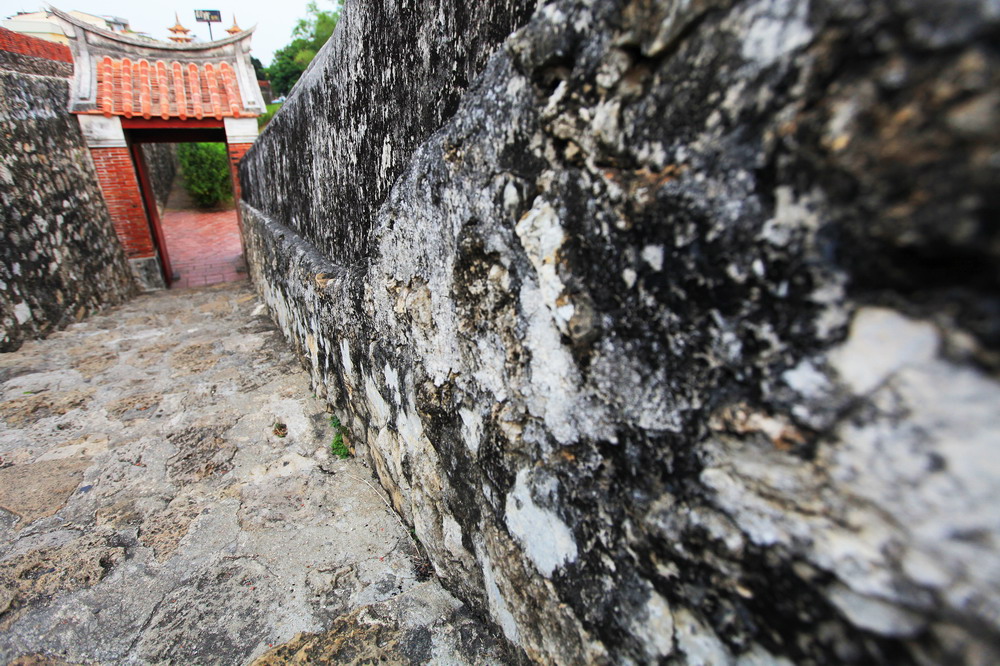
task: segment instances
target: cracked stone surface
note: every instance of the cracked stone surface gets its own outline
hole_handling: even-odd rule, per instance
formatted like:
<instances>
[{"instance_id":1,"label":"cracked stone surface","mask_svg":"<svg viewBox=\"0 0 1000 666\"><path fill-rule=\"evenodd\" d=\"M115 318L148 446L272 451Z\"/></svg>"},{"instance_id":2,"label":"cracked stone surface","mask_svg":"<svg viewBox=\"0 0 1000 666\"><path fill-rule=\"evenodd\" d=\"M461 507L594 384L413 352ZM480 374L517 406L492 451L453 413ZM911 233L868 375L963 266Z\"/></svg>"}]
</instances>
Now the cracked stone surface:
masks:
<instances>
[{"instance_id":1,"label":"cracked stone surface","mask_svg":"<svg viewBox=\"0 0 1000 666\"><path fill-rule=\"evenodd\" d=\"M310 368L315 387L335 408L401 514L410 521L449 591L490 615L530 657L544 663L1000 663L1000 467L996 453L1000 396L1000 64L998 3L985 0L547 0L501 43L482 41L471 59L464 36L505 30L511 23L463 12L459 0L425 0L423 16L442 16L415 41L406 38L408 2L345 3L345 20L242 163L244 237L251 276L275 319ZM359 103L352 94L369 81L390 82L404 107ZM439 72L465 71L478 66L460 93L434 98ZM362 183L346 201L340 185L360 175Z\"/></svg>"},{"instance_id":2,"label":"cracked stone surface","mask_svg":"<svg viewBox=\"0 0 1000 666\"><path fill-rule=\"evenodd\" d=\"M201 290L147 295L0 358L0 664L129 663L193 664L302 663L303 650L336 656L340 663L382 658L393 663L494 663L511 659L504 645L434 579L408 531L387 507L363 462L333 458L327 449L334 434L324 404L313 396L309 380L244 281ZM284 438L274 434L276 422L287 426Z\"/></svg>"}]
</instances>

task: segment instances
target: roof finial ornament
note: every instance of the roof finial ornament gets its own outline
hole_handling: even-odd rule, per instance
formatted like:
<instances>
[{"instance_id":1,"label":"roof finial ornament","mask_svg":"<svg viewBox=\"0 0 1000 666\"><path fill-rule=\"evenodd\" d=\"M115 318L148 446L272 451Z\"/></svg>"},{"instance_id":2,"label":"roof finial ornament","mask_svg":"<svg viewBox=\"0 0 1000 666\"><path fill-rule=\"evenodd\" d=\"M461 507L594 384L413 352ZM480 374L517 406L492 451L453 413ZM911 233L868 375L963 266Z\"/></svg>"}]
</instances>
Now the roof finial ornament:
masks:
<instances>
[{"instance_id":1,"label":"roof finial ornament","mask_svg":"<svg viewBox=\"0 0 1000 666\"><path fill-rule=\"evenodd\" d=\"M189 34L191 31L183 26L180 22L177 12L175 10L175 25L167 29L174 34L167 39L180 43L187 43L191 42L193 38Z\"/></svg>"},{"instance_id":2,"label":"roof finial ornament","mask_svg":"<svg viewBox=\"0 0 1000 666\"><path fill-rule=\"evenodd\" d=\"M243 31L238 25L235 14L233 14L233 25L229 28L228 28L226 32L232 35L234 35Z\"/></svg>"}]
</instances>

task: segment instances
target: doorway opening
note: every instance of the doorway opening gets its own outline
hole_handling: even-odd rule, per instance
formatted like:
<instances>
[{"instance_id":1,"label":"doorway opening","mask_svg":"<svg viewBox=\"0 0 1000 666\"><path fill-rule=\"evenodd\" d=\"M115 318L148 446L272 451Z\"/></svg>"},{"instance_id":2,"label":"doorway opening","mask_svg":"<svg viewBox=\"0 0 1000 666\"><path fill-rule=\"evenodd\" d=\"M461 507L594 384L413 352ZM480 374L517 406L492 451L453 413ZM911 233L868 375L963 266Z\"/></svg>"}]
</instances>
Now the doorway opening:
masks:
<instances>
[{"instance_id":1,"label":"doorway opening","mask_svg":"<svg viewBox=\"0 0 1000 666\"><path fill-rule=\"evenodd\" d=\"M222 143L234 205L240 197L236 167L258 135L257 118L266 110L249 56L252 31L234 30L230 36L206 43L159 43L101 30L53 8L52 13L71 38L74 67L69 108L78 118L110 216L140 288L149 291L171 286L194 287L241 276L238 211L198 211L180 203L157 201L156 183L144 156L146 144Z\"/></svg>"},{"instance_id":2,"label":"doorway opening","mask_svg":"<svg viewBox=\"0 0 1000 666\"><path fill-rule=\"evenodd\" d=\"M238 280L246 277L246 269L235 202L231 196L228 201L207 209L198 207L185 188L182 174L177 175L161 218L166 246L170 256L172 272L170 288L188 288Z\"/></svg>"},{"instance_id":3,"label":"doorway opening","mask_svg":"<svg viewBox=\"0 0 1000 666\"><path fill-rule=\"evenodd\" d=\"M141 150L145 164L140 167L147 172L153 201L145 200L147 208L156 207L153 234L164 270L164 281L171 288L188 288L239 280L247 277L235 198L230 178L225 143L198 143L143 143ZM198 198L192 196L186 179L196 179L195 190L201 194ZM160 233L154 228L159 223Z\"/></svg>"},{"instance_id":4,"label":"doorway opening","mask_svg":"<svg viewBox=\"0 0 1000 666\"><path fill-rule=\"evenodd\" d=\"M121 120L123 134L131 156L154 260L148 266L158 268L156 278L162 288L189 288L244 279L247 275L244 261L238 207L239 189L235 165L249 147L249 143L235 144L219 120L187 121L185 128L173 121L134 118ZM204 192L206 182L213 186L214 197L192 196L191 192ZM201 187L187 188L188 177Z\"/></svg>"}]
</instances>

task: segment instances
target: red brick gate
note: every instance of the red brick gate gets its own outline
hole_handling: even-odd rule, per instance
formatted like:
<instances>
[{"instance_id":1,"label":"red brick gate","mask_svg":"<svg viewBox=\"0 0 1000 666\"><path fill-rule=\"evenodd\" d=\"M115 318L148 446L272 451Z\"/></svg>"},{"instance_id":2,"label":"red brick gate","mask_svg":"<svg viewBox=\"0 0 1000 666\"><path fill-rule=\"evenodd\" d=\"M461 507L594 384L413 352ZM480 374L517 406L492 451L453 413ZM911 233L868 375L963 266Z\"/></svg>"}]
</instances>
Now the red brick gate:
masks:
<instances>
[{"instance_id":1,"label":"red brick gate","mask_svg":"<svg viewBox=\"0 0 1000 666\"><path fill-rule=\"evenodd\" d=\"M75 67L69 109L78 116L114 226L138 279L145 289L159 289L170 284L172 273L162 227L139 144L153 142L219 141L227 144L235 198L240 198L237 164L257 137L257 117L266 110L249 56L252 30L242 31L230 37L208 43L182 44L151 42L104 30L56 10L51 10L69 37Z\"/></svg>"}]
</instances>

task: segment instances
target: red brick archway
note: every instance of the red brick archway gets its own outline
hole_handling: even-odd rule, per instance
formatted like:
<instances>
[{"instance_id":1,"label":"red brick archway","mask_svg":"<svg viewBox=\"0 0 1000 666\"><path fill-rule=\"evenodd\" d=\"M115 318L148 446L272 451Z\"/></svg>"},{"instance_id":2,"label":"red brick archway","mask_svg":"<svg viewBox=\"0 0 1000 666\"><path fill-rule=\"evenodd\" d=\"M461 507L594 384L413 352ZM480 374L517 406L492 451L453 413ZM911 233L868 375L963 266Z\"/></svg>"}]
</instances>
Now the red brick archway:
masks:
<instances>
[{"instance_id":1,"label":"red brick archway","mask_svg":"<svg viewBox=\"0 0 1000 666\"><path fill-rule=\"evenodd\" d=\"M202 119L174 120L131 118L121 120L121 146L90 146L90 150L115 229L136 271L143 271L142 278L147 288L157 288L152 271L159 274L164 286L169 286L173 273L167 244L144 157L140 147L142 143L226 142L234 198L239 201L240 191L237 166L253 142L233 138L233 133L227 133L224 121L217 119Z\"/></svg>"},{"instance_id":2,"label":"red brick archway","mask_svg":"<svg viewBox=\"0 0 1000 666\"><path fill-rule=\"evenodd\" d=\"M97 28L60 11L51 10L70 38L74 64L70 111L77 115L92 157L111 218L137 278L146 290L167 287L172 277L169 255L140 144L154 142L220 141L227 145L234 196L239 199L238 163L258 135L256 118L266 110L249 57L252 29L215 42L192 44L151 43Z\"/></svg>"}]
</instances>

